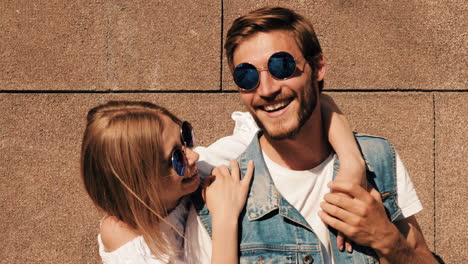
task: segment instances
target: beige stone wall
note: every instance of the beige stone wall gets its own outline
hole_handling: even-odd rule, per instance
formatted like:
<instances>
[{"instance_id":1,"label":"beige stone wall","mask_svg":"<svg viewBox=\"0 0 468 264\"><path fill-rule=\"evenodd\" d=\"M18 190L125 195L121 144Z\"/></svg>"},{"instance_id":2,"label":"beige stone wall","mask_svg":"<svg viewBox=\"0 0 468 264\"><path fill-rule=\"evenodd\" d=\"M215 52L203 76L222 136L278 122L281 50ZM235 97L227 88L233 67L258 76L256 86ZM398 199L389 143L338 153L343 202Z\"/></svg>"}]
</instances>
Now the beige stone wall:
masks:
<instances>
[{"instance_id":1,"label":"beige stone wall","mask_svg":"<svg viewBox=\"0 0 468 264\"><path fill-rule=\"evenodd\" d=\"M467 34L468 6L464 0L357 1L331 0L256 1L208 0L186 1L116 1L49 1L1 0L0 5L0 210L0 263L99 263L96 240L99 217L81 187L79 180L78 160L85 115L89 108L110 99L148 100L168 107L181 117L193 122L201 145L206 145L231 132L230 112L243 109L228 71L222 48L223 38L232 20L252 9L266 5L281 5L294 8L313 22L321 40L328 66L325 91L335 99L358 131L388 137L396 146L412 177L425 209L417 216L430 247L448 263L464 263L468 258L465 244L467 240L466 170L468 151Z\"/></svg>"}]
</instances>

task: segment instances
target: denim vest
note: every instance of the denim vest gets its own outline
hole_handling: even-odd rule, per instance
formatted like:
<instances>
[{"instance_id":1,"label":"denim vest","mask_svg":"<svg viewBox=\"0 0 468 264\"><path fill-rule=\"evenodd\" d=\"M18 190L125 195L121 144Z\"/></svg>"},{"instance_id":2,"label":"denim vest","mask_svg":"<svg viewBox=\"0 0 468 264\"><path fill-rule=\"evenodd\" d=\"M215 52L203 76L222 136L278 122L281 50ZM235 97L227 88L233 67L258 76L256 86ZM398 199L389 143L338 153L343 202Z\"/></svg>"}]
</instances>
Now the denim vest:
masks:
<instances>
[{"instance_id":1,"label":"denim vest","mask_svg":"<svg viewBox=\"0 0 468 264\"><path fill-rule=\"evenodd\" d=\"M245 208L239 217L240 263L324 263L324 258L320 242L302 215L287 201L281 195L274 185L264 160L258 139L260 134L254 138L245 151L237 160L243 176L246 172L248 160L254 160L255 170ZM367 166L367 174L368 182L376 188L381 194L387 215L391 221L396 221L402 213L396 203L396 182L395 153L393 148L387 140L375 136L355 135L360 147ZM336 244L336 231L331 229L330 234L331 250L336 264L347 263L378 263L375 252L371 248L355 245L352 253L338 251ZM211 222L211 216L198 191L193 196L194 206L206 230L212 237ZM336 176L340 162L335 158L333 179Z\"/></svg>"}]
</instances>

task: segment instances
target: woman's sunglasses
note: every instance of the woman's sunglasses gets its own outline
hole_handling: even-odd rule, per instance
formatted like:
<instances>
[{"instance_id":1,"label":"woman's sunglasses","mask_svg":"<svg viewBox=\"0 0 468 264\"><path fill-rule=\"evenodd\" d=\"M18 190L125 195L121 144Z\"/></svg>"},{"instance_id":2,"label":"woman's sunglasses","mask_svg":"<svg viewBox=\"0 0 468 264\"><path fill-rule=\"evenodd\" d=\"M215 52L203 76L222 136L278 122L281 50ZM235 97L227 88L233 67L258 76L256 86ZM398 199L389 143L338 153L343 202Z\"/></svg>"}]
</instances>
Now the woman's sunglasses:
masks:
<instances>
[{"instance_id":1,"label":"woman's sunglasses","mask_svg":"<svg viewBox=\"0 0 468 264\"><path fill-rule=\"evenodd\" d=\"M183 148L179 147L174 149L171 156L171 160L172 166L179 176L184 177L185 168L187 167L187 162ZM190 123L184 120L181 125L180 133L181 141L184 147L192 148L195 144L195 138L194 134L193 129Z\"/></svg>"},{"instance_id":2,"label":"woman's sunglasses","mask_svg":"<svg viewBox=\"0 0 468 264\"><path fill-rule=\"evenodd\" d=\"M294 57L290 54L282 51L272 54L268 61L266 69L262 68L259 70L253 65L249 63L242 63L236 66L234 70L233 75L234 80L238 87L246 91L250 91L254 90L258 86L260 78L260 71L268 70L268 71L273 78L281 80L287 79L293 76L296 70L296 62Z\"/></svg>"}]
</instances>

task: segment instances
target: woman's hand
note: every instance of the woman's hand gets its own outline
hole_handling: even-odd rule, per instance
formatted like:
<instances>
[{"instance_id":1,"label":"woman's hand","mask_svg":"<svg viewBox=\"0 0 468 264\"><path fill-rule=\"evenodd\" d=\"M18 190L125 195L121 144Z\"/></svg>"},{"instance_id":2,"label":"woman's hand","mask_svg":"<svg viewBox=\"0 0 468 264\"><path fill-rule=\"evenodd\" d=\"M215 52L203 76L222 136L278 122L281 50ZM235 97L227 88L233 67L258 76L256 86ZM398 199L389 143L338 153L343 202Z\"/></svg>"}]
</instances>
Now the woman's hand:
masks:
<instances>
[{"instance_id":1,"label":"woman's hand","mask_svg":"<svg viewBox=\"0 0 468 264\"><path fill-rule=\"evenodd\" d=\"M230 161L231 167L231 171L225 166L221 166L214 169L213 168L211 184L205 188L203 192L205 201L212 217L218 219L224 219L226 221L230 221L234 220L237 222L240 213L244 207L254 169L253 161L249 161L246 174L242 180L240 178L240 170L237 162L233 160Z\"/></svg>"},{"instance_id":2,"label":"woman's hand","mask_svg":"<svg viewBox=\"0 0 468 264\"><path fill-rule=\"evenodd\" d=\"M357 160L353 160L351 154L350 156L346 156L340 164L339 170L335 180L338 182L342 182L353 183L360 185L363 189L367 190L368 187L366 177L366 171L365 162L360 155ZM337 236L337 246L340 251L346 250L351 253L353 249L352 241L345 236L342 232L338 231ZM337 195L340 195L344 197L348 197L348 194L338 192Z\"/></svg>"},{"instance_id":3,"label":"woman's hand","mask_svg":"<svg viewBox=\"0 0 468 264\"><path fill-rule=\"evenodd\" d=\"M218 167L213 170L211 182L203 191L204 199L212 217L212 233L213 243L211 263L226 263L224 264L238 263L238 223L240 212L243 210L249 190L254 168L253 161L249 161L247 170L243 179L241 181L239 167L236 161L231 161L231 171L225 166Z\"/></svg>"}]
</instances>

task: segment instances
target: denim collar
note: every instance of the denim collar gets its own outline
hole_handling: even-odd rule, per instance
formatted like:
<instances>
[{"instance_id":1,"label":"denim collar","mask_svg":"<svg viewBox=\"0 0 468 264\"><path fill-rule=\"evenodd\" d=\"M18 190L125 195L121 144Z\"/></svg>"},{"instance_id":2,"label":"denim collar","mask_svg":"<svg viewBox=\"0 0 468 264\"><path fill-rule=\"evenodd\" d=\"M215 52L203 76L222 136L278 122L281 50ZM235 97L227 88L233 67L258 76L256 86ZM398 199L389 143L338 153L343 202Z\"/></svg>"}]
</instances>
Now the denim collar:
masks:
<instances>
[{"instance_id":1,"label":"denim collar","mask_svg":"<svg viewBox=\"0 0 468 264\"><path fill-rule=\"evenodd\" d=\"M253 160L255 166L254 171L255 171L246 205L246 212L247 216L250 221L256 220L273 211L279 208L281 195L274 184L264 161L263 154L258 140L262 133L258 132L256 136L254 136L252 141L242 155L238 158L239 166L243 176L246 173L249 160Z\"/></svg>"},{"instance_id":2,"label":"denim collar","mask_svg":"<svg viewBox=\"0 0 468 264\"><path fill-rule=\"evenodd\" d=\"M239 166L244 176L246 172L249 159L253 160L255 165L254 172L254 177L252 181L250 190L246 205L246 214L249 221L255 221L276 210L281 215L292 221L302 225L311 230L311 228L304 218L286 199L284 199L275 186L268 169L264 160L259 141L259 137L263 134L260 130L253 139L243 154L238 158Z\"/></svg>"}]
</instances>

